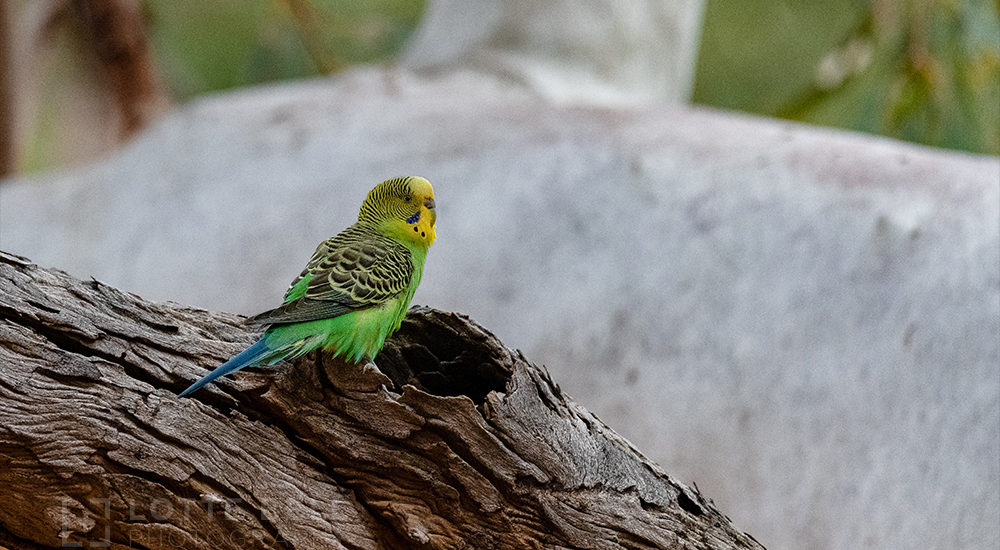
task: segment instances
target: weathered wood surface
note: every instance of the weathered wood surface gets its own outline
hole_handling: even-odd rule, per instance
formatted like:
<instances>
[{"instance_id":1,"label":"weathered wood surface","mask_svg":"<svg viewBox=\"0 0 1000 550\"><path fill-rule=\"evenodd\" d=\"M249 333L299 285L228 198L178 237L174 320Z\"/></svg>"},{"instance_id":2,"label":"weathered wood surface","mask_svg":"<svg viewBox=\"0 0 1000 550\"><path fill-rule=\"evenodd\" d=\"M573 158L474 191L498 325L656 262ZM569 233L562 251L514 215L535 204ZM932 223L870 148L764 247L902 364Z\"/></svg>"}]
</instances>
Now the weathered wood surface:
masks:
<instances>
[{"instance_id":1,"label":"weathered wood surface","mask_svg":"<svg viewBox=\"0 0 1000 550\"><path fill-rule=\"evenodd\" d=\"M239 316L147 301L95 281L79 281L59 271L38 268L22 257L0 255L0 548L43 548L78 542L83 548L110 541L110 548L688 548L761 548L696 491L675 481L587 411L562 394L549 375L464 316L417 307L378 358L378 370L345 365L314 353L277 368L248 369L183 399L175 394L252 341L254 334Z\"/></svg>"}]
</instances>

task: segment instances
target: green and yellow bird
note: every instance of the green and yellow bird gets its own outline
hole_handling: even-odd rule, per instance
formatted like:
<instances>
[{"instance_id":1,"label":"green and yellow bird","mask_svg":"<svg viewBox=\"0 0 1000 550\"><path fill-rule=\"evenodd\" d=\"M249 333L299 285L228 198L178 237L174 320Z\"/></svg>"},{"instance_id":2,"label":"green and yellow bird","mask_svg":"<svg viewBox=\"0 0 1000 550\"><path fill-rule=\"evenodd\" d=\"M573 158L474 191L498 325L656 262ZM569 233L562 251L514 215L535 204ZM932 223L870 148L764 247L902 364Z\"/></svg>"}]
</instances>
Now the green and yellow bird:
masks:
<instances>
[{"instance_id":1,"label":"green and yellow bird","mask_svg":"<svg viewBox=\"0 0 1000 550\"><path fill-rule=\"evenodd\" d=\"M291 284L281 306L255 316L251 321L267 327L260 340L184 390L180 395L187 395L219 377L251 365L271 365L283 359L295 358L319 347L356 363L364 359L373 360L388 337L399 328L421 279L427 251L435 239L436 214L433 189L428 180L420 177L403 177L384 181L371 190L362 204L357 222L319 245L304 270Z\"/></svg>"}]
</instances>

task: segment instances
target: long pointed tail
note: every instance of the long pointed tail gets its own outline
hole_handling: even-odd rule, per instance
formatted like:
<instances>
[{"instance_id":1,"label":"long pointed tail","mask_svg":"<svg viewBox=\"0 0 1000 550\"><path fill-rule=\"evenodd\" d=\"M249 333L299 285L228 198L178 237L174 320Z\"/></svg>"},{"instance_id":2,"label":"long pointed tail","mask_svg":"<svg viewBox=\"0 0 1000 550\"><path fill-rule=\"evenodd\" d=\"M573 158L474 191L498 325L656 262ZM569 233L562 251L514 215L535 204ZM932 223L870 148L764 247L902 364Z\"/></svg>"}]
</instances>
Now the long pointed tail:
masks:
<instances>
[{"instance_id":1,"label":"long pointed tail","mask_svg":"<svg viewBox=\"0 0 1000 550\"><path fill-rule=\"evenodd\" d=\"M207 375L196 382L178 395L182 397L194 392L215 379L250 365L257 364L273 355L275 351L268 346L265 337L260 340L215 369Z\"/></svg>"}]
</instances>

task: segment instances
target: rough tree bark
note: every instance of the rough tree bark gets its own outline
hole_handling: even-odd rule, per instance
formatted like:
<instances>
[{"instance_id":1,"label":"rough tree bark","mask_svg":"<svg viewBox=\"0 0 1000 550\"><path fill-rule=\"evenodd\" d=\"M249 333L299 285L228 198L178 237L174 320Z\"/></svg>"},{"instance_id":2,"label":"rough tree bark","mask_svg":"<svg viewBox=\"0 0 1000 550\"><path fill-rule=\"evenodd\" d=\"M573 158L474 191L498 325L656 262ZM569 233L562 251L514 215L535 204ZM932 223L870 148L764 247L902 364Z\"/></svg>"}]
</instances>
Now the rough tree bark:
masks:
<instances>
[{"instance_id":1,"label":"rough tree bark","mask_svg":"<svg viewBox=\"0 0 1000 550\"><path fill-rule=\"evenodd\" d=\"M378 359L379 370L346 365L315 353L274 369L248 369L183 399L175 393L252 341L254 335L239 316L147 301L95 281L79 281L60 271L39 268L23 258L0 252L0 548L96 547L127 548L716 548L761 548L695 490L671 478L590 413L565 396L547 374L465 316L416 307Z\"/></svg>"}]
</instances>

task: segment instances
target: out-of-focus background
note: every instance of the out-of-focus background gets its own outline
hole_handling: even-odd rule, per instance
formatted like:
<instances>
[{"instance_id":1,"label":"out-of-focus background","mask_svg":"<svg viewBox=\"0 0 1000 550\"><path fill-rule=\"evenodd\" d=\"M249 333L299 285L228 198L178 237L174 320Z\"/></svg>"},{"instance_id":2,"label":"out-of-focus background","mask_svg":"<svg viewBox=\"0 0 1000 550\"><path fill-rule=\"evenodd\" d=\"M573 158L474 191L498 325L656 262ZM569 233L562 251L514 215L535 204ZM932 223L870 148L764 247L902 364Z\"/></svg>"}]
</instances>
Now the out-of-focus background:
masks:
<instances>
[{"instance_id":1,"label":"out-of-focus background","mask_svg":"<svg viewBox=\"0 0 1000 550\"><path fill-rule=\"evenodd\" d=\"M0 248L143 296L250 314L273 306L318 242L350 223L367 189L385 178L413 173L433 180L438 195L440 232L415 302L470 314L534 361L546 364L563 388L683 482L694 482L743 528L770 548L995 548L1000 546L1000 43L1000 3L944 0L803 1L411 0L5 0L0 5L0 183Z\"/></svg>"},{"instance_id":2,"label":"out-of-focus background","mask_svg":"<svg viewBox=\"0 0 1000 550\"><path fill-rule=\"evenodd\" d=\"M154 118L171 103L183 103L204 94L270 82L331 74L362 63L395 63L427 9L427 0L312 0L136 1L6 0L0 10L6 37L0 59L5 60L3 100L3 173L27 172L88 162L118 144L122 135ZM837 0L821 3L798 0L705 1L697 32L691 38L698 43L690 102L827 126L864 131L918 143L978 153L1000 154L1000 26L996 2L940 0ZM119 56L142 56L140 66L120 75ZM456 10L489 8L453 5ZM458 37L470 30L452 29Z\"/></svg>"}]
</instances>

